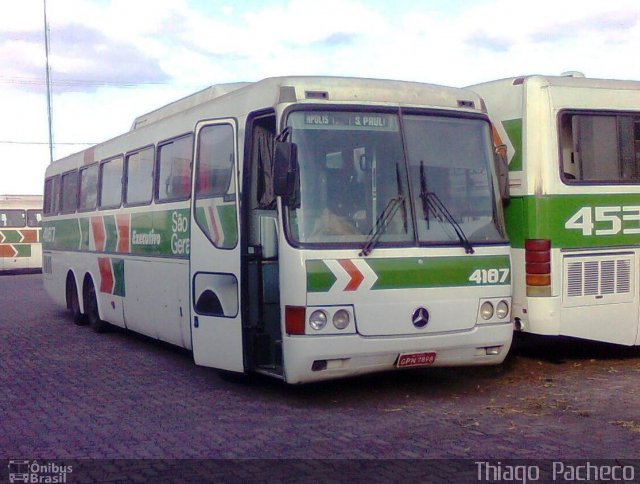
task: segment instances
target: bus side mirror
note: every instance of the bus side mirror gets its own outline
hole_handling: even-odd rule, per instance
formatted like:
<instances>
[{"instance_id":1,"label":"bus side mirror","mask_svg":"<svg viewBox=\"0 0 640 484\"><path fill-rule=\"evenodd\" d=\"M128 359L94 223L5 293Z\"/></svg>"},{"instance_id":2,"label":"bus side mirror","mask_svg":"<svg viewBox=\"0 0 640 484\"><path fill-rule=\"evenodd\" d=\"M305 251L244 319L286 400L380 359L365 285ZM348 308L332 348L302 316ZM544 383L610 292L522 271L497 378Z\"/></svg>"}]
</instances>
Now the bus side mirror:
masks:
<instances>
[{"instance_id":1,"label":"bus side mirror","mask_svg":"<svg viewBox=\"0 0 640 484\"><path fill-rule=\"evenodd\" d=\"M295 197L298 174L297 151L297 146L293 143L288 142L276 141L275 146L273 174L274 192L276 196L280 196L287 200Z\"/></svg>"},{"instance_id":2,"label":"bus side mirror","mask_svg":"<svg viewBox=\"0 0 640 484\"><path fill-rule=\"evenodd\" d=\"M498 178L500 196L502 201L505 202L510 199L509 186L509 172L507 154L507 148L505 144L494 147L494 157L496 170L496 174Z\"/></svg>"}]
</instances>

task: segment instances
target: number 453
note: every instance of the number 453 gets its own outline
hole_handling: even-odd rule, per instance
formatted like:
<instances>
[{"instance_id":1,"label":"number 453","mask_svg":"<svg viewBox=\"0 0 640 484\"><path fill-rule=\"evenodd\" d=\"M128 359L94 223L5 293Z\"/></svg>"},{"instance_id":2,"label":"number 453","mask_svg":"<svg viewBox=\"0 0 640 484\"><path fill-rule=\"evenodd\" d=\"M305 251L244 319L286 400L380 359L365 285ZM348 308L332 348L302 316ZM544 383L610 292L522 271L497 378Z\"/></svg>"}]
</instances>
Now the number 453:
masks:
<instances>
[{"instance_id":1,"label":"number 453","mask_svg":"<svg viewBox=\"0 0 640 484\"><path fill-rule=\"evenodd\" d=\"M640 206L613 206L611 207L581 207L575 214L569 218L565 224L565 229L581 230L583 236L591 236L595 233L596 236L609 235L615 235L621 232L626 235L640 234ZM636 227L623 227L623 222L634 221ZM596 222L601 227L594 230Z\"/></svg>"}]
</instances>

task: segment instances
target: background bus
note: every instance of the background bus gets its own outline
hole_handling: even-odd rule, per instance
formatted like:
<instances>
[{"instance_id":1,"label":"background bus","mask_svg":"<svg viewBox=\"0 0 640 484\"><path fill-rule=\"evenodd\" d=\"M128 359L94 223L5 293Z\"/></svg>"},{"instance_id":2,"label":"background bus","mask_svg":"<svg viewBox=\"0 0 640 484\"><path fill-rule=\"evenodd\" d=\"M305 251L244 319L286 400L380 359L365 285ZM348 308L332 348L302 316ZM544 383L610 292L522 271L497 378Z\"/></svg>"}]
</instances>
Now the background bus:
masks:
<instances>
[{"instance_id":1,"label":"background bus","mask_svg":"<svg viewBox=\"0 0 640 484\"><path fill-rule=\"evenodd\" d=\"M628 345L640 344L639 326L640 200L640 82L615 80L589 79L578 73L570 73L561 77L531 76L500 80L469 87L484 97L497 134L496 143L506 145L508 155L511 199L506 206L507 229L513 246L514 282L514 306L512 315L517 329L544 335L563 335Z\"/></svg>"},{"instance_id":2,"label":"background bus","mask_svg":"<svg viewBox=\"0 0 640 484\"><path fill-rule=\"evenodd\" d=\"M42 207L43 197L39 195L0 195L0 272L27 271L39 271L42 267L42 250L40 236L42 217Z\"/></svg>"},{"instance_id":3,"label":"background bus","mask_svg":"<svg viewBox=\"0 0 640 484\"><path fill-rule=\"evenodd\" d=\"M511 343L510 302L510 261L495 173L489 123L478 96L470 91L408 82L322 77L291 77L212 87L136 119L129 133L49 165L45 176L45 288L55 301L70 308L76 320L103 330L104 320L193 350L195 363L233 372L255 371L296 383L406 367L501 363Z\"/></svg>"}]
</instances>

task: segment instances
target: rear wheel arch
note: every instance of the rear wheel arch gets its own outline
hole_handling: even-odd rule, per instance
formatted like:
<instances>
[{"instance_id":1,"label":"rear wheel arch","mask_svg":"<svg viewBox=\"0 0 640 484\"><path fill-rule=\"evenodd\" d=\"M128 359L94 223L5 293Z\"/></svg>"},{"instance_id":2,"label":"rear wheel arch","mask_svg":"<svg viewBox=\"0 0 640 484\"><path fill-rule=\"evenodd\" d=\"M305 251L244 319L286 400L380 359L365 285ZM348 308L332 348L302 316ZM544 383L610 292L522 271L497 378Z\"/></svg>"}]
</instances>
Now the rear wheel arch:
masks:
<instances>
[{"instance_id":1,"label":"rear wheel arch","mask_svg":"<svg viewBox=\"0 0 640 484\"><path fill-rule=\"evenodd\" d=\"M66 302L67 308L71 313L74 322L79 325L86 324L86 317L83 313L83 306L82 301L76 280L75 273L71 270L69 270L66 277L65 290Z\"/></svg>"},{"instance_id":2,"label":"rear wheel arch","mask_svg":"<svg viewBox=\"0 0 640 484\"><path fill-rule=\"evenodd\" d=\"M93 330L98 333L106 331L109 327L109 324L101 319L99 310L98 295L92 276L88 273L84 276L83 285L83 298L85 313L89 323Z\"/></svg>"}]
</instances>

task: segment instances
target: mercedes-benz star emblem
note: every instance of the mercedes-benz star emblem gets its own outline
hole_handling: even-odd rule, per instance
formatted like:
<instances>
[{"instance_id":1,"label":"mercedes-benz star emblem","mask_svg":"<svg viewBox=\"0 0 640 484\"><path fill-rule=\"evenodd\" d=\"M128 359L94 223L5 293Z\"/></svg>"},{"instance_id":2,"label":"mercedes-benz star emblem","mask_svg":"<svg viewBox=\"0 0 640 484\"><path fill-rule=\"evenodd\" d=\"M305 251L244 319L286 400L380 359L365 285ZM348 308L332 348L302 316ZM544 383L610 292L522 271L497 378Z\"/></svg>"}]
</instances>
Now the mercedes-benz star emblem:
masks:
<instances>
[{"instance_id":1,"label":"mercedes-benz star emblem","mask_svg":"<svg viewBox=\"0 0 640 484\"><path fill-rule=\"evenodd\" d=\"M429 313L426 308L422 307L418 307L414 312L411 319L413 324L417 328L422 328L426 326L429 320Z\"/></svg>"}]
</instances>

